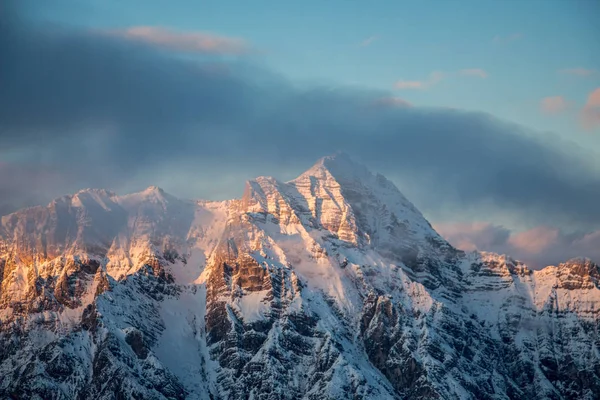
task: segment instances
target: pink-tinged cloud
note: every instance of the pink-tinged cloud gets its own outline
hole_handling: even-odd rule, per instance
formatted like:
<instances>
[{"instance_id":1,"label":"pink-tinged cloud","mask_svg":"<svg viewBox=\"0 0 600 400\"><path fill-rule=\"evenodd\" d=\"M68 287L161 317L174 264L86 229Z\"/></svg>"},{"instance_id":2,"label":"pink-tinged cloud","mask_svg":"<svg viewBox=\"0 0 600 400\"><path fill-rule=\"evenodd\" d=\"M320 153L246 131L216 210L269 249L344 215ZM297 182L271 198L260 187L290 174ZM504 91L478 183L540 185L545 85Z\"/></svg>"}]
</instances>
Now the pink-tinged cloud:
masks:
<instances>
[{"instance_id":1,"label":"pink-tinged cloud","mask_svg":"<svg viewBox=\"0 0 600 400\"><path fill-rule=\"evenodd\" d=\"M540 105L540 109L542 113L549 114L558 114L564 111L568 108L568 103L566 99L562 96L552 96L550 97L546 97L541 100Z\"/></svg>"},{"instance_id":2,"label":"pink-tinged cloud","mask_svg":"<svg viewBox=\"0 0 600 400\"><path fill-rule=\"evenodd\" d=\"M506 243L509 237L510 233L508 229L485 222L458 222L454 223L434 224L435 230L448 240L456 247L462 250L469 251L479 250L486 251L491 251L490 249L496 248Z\"/></svg>"},{"instance_id":3,"label":"pink-tinged cloud","mask_svg":"<svg viewBox=\"0 0 600 400\"><path fill-rule=\"evenodd\" d=\"M584 233L567 234L556 228L541 226L521 232L514 232L504 227L485 222L475 222L471 223L457 222L453 223L435 224L434 228L453 245L461 250L470 251L474 250L495 252L501 254L506 254L526 263L529 267L537 269L549 265L554 265L575 257L587 257L600 263L600 230Z\"/></svg>"},{"instance_id":4,"label":"pink-tinged cloud","mask_svg":"<svg viewBox=\"0 0 600 400\"><path fill-rule=\"evenodd\" d=\"M497 35L493 38L493 42L500 44L503 44L515 41L520 39L524 36L523 35L519 33L514 33L506 36L498 35Z\"/></svg>"},{"instance_id":5,"label":"pink-tinged cloud","mask_svg":"<svg viewBox=\"0 0 600 400\"><path fill-rule=\"evenodd\" d=\"M177 51L195 53L240 55L250 52L250 47L243 39L220 36L214 34L203 32L177 32L164 27L146 26L135 26L130 28L108 31L109 34L116 35L131 40L142 42L159 47Z\"/></svg>"},{"instance_id":6,"label":"pink-tinged cloud","mask_svg":"<svg viewBox=\"0 0 600 400\"><path fill-rule=\"evenodd\" d=\"M394 83L394 88L398 90L413 89L426 89L435 85L441 81L444 77L444 73L439 71L433 71L429 76L428 80L414 81L400 80Z\"/></svg>"},{"instance_id":7,"label":"pink-tinged cloud","mask_svg":"<svg viewBox=\"0 0 600 400\"><path fill-rule=\"evenodd\" d=\"M581 121L584 129L589 130L594 130L600 128L600 87L597 88L588 95L588 99L581 112Z\"/></svg>"},{"instance_id":8,"label":"pink-tinged cloud","mask_svg":"<svg viewBox=\"0 0 600 400\"><path fill-rule=\"evenodd\" d=\"M365 39L359 43L360 48L361 47L365 47L369 46L380 37L374 35Z\"/></svg>"},{"instance_id":9,"label":"pink-tinged cloud","mask_svg":"<svg viewBox=\"0 0 600 400\"><path fill-rule=\"evenodd\" d=\"M455 77L460 75L473 77L484 78L489 77L485 70L477 68L473 68L471 69L464 69L457 72L446 72L436 71L432 72L426 80L400 80L394 83L394 88L398 90L415 89L426 89L434 86L444 79Z\"/></svg>"},{"instance_id":10,"label":"pink-tinged cloud","mask_svg":"<svg viewBox=\"0 0 600 400\"><path fill-rule=\"evenodd\" d=\"M581 68L568 68L570 69L565 69L558 71L563 74L578 76L583 77L588 77L596 74L599 72L598 70Z\"/></svg>"},{"instance_id":11,"label":"pink-tinged cloud","mask_svg":"<svg viewBox=\"0 0 600 400\"><path fill-rule=\"evenodd\" d=\"M458 72L462 75L467 76L469 76L483 78L487 78L488 76L487 72L485 70L477 68L474 68L470 69L464 69Z\"/></svg>"},{"instance_id":12,"label":"pink-tinged cloud","mask_svg":"<svg viewBox=\"0 0 600 400\"><path fill-rule=\"evenodd\" d=\"M510 245L517 249L530 254L534 254L546 251L552 246L556 245L559 239L559 230L542 226L540 226L529 230L511 235L508 241Z\"/></svg>"}]
</instances>

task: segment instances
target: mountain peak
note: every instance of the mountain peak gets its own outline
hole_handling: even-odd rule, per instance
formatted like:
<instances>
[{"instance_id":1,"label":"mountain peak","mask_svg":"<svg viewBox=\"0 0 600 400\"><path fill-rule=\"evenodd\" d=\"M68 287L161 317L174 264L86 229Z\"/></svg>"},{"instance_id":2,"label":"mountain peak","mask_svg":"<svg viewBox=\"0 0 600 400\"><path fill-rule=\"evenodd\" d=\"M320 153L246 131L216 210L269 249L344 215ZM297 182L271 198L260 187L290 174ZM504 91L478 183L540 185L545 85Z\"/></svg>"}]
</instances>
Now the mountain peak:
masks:
<instances>
[{"instance_id":1,"label":"mountain peak","mask_svg":"<svg viewBox=\"0 0 600 400\"><path fill-rule=\"evenodd\" d=\"M398 246L407 246L425 239L445 244L444 240L435 232L429 223L413 204L403 195L393 183L380 174L373 174L363 165L355 161L347 153L339 152L320 159L308 170L292 181L287 183L295 187L298 192L308 200L307 204L315 204L315 218L325 220L342 221L345 229L327 223L323 225L348 238L350 242L368 245L393 257L395 253L399 253Z\"/></svg>"},{"instance_id":2,"label":"mountain peak","mask_svg":"<svg viewBox=\"0 0 600 400\"><path fill-rule=\"evenodd\" d=\"M592 264L593 262L590 258L586 257L575 257L570 259L563 263L563 264L568 265L582 265Z\"/></svg>"},{"instance_id":3,"label":"mountain peak","mask_svg":"<svg viewBox=\"0 0 600 400\"><path fill-rule=\"evenodd\" d=\"M124 205L131 206L137 204L141 204L145 202L149 202L149 204L157 204L155 203L163 204L182 201L176 197L166 192L161 188L157 186L153 185L139 192L128 194L120 197L120 203Z\"/></svg>"},{"instance_id":4,"label":"mountain peak","mask_svg":"<svg viewBox=\"0 0 600 400\"><path fill-rule=\"evenodd\" d=\"M342 152L321 159L299 178L287 184L265 176L248 182L242 201L200 202L177 199L154 185L137 193L111 197L101 190L86 190L63 198L55 204L0 219L0 357L0 376L7 377L0 386L0 398L47 398L49 393L62 393L69 398L103 398L115 393L122 398L225 399L256 397L413 399L444 398L592 398L600 382L600 362L597 329L600 305L600 267L586 259L576 259L535 273L506 256L458 252L434 231L422 214L384 176L373 174Z\"/></svg>"},{"instance_id":5,"label":"mountain peak","mask_svg":"<svg viewBox=\"0 0 600 400\"><path fill-rule=\"evenodd\" d=\"M315 177L319 179L325 179L332 177L337 180L351 181L360 181L368 178L373 175L364 165L353 160L347 153L341 152L335 152L337 153L320 158L313 166L298 177L297 179L308 177Z\"/></svg>"},{"instance_id":6,"label":"mountain peak","mask_svg":"<svg viewBox=\"0 0 600 400\"><path fill-rule=\"evenodd\" d=\"M153 185L151 185L142 192L142 193L149 194L154 193L163 194L165 193L163 189L157 186Z\"/></svg>"},{"instance_id":7,"label":"mountain peak","mask_svg":"<svg viewBox=\"0 0 600 400\"><path fill-rule=\"evenodd\" d=\"M322 165L340 163L349 163L357 165L362 166L362 165L353 160L351 156L347 153L342 151L338 151L334 153L320 158L316 163Z\"/></svg>"},{"instance_id":8,"label":"mountain peak","mask_svg":"<svg viewBox=\"0 0 600 400\"><path fill-rule=\"evenodd\" d=\"M100 188L86 188L80 190L72 196L75 196L85 194L92 194L109 197L114 197L117 195L114 192L106 189Z\"/></svg>"},{"instance_id":9,"label":"mountain peak","mask_svg":"<svg viewBox=\"0 0 600 400\"><path fill-rule=\"evenodd\" d=\"M395 185L395 184L379 173L375 174L368 169L365 165L356 161L346 153L342 152L338 152L321 158L309 169L303 173L290 183L299 183L308 179L313 178L323 181L334 181L347 189L354 187L361 187L371 192L377 196L382 196L386 197L391 196L402 202L404 206L415 212L420 213L404 196Z\"/></svg>"},{"instance_id":10,"label":"mountain peak","mask_svg":"<svg viewBox=\"0 0 600 400\"><path fill-rule=\"evenodd\" d=\"M577 271L580 273L590 275L596 275L600 274L599 266L594 261L589 258L585 257L576 257L559 264L559 268L566 270Z\"/></svg>"}]
</instances>

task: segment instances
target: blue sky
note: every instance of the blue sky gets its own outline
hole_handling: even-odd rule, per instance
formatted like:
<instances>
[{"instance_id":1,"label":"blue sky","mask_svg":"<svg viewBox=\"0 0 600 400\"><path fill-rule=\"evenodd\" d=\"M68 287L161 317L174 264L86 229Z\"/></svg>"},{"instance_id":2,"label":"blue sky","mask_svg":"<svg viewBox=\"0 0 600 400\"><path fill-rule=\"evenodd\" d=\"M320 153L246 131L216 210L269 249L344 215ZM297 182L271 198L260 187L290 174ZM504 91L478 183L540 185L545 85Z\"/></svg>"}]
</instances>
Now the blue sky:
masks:
<instances>
[{"instance_id":1,"label":"blue sky","mask_svg":"<svg viewBox=\"0 0 600 400\"><path fill-rule=\"evenodd\" d=\"M297 83L309 82L330 85L346 84L392 91L395 95L417 106L438 106L484 111L542 132L555 132L583 145L600 150L600 135L592 135L581 127L579 114L590 93L600 85L600 24L597 17L600 13L600 4L596 1L572 1L556 0L534 1L380 1L373 3L342 1L277 2L273 1L126 1L95 0L85 2L63 1L32 2L30 11L36 18L93 29L121 29L134 26L152 26L168 28L178 32L208 32L215 35L242 38L261 52L247 57L251 62L263 64ZM444 74L439 82L426 89L393 90L396 81L426 81L435 70ZM540 111L542 98L562 96L566 109L548 114ZM463 76L458 72L465 69L482 69L488 77ZM559 71L577 68L590 71L589 77Z\"/></svg>"}]
</instances>

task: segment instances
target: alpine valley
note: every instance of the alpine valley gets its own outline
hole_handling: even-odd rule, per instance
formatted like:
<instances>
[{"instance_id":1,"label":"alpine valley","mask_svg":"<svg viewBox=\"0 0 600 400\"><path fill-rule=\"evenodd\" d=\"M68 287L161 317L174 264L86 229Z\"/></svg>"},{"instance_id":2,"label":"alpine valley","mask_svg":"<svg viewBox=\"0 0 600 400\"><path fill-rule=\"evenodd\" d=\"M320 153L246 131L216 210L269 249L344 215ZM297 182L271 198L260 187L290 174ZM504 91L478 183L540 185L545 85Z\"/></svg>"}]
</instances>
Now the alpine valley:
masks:
<instances>
[{"instance_id":1,"label":"alpine valley","mask_svg":"<svg viewBox=\"0 0 600 400\"><path fill-rule=\"evenodd\" d=\"M54 200L48 206L28 208L3 217L0 226L0 399L11 399L423 399L600 399L600 267L589 259L577 259L535 271L508 256L457 250L438 234L418 210L384 176L373 174L343 154L325 157L299 177L286 183L264 176L248 182L241 199L218 202L180 200L153 186L142 192L121 196L105 190L88 189Z\"/></svg>"}]
</instances>

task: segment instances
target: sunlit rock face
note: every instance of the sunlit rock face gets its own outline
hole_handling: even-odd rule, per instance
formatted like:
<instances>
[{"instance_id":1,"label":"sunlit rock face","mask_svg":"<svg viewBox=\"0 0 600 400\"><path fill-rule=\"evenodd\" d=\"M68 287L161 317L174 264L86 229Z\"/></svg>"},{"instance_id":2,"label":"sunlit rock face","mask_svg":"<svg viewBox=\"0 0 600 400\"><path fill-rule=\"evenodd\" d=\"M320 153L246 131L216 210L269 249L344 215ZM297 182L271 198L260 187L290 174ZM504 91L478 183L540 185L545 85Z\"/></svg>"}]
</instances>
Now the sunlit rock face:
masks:
<instances>
[{"instance_id":1,"label":"sunlit rock face","mask_svg":"<svg viewBox=\"0 0 600 400\"><path fill-rule=\"evenodd\" d=\"M87 190L55 200L46 207L33 207L1 218L0 231L0 398L77 399L145 398L156 399L595 399L600 391L600 269L592 260L576 259L535 272L509 257L488 253L464 253L447 243L392 183L342 154L323 158L298 178L287 183L263 176L247 183L242 199L218 202L180 200L155 187L123 197L104 190Z\"/></svg>"}]
</instances>

